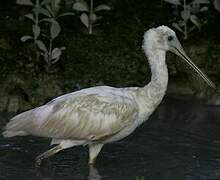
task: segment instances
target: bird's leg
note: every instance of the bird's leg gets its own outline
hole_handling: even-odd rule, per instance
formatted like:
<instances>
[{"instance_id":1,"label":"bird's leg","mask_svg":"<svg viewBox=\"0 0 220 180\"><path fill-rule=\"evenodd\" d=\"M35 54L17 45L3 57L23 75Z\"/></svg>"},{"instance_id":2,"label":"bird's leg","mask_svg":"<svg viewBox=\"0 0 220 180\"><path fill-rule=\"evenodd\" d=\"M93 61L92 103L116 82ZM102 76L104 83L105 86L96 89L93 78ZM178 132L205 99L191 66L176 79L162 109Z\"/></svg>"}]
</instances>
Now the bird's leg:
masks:
<instances>
[{"instance_id":1,"label":"bird's leg","mask_svg":"<svg viewBox=\"0 0 220 180\"><path fill-rule=\"evenodd\" d=\"M96 159L104 144L89 144L89 162L87 163L91 164L95 164Z\"/></svg>"},{"instance_id":2,"label":"bird's leg","mask_svg":"<svg viewBox=\"0 0 220 180\"><path fill-rule=\"evenodd\" d=\"M97 169L95 168L96 167L91 164L89 167L89 174L88 179L91 180L101 180L102 178L99 173Z\"/></svg>"},{"instance_id":3,"label":"bird's leg","mask_svg":"<svg viewBox=\"0 0 220 180\"><path fill-rule=\"evenodd\" d=\"M63 149L61 145L58 145L54 147L43 153L36 157L36 163L35 164L37 167L41 165L42 160L49 157L62 150Z\"/></svg>"}]
</instances>

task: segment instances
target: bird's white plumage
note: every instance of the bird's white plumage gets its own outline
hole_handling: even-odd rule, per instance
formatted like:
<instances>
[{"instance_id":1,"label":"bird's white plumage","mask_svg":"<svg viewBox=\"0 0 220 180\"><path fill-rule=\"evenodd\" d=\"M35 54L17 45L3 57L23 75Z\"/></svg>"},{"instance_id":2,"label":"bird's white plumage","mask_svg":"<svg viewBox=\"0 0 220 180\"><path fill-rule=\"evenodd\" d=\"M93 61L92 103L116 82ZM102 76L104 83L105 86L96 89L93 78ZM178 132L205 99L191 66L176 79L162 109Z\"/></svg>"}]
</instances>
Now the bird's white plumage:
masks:
<instances>
[{"instance_id":1,"label":"bird's white plumage","mask_svg":"<svg viewBox=\"0 0 220 180\"><path fill-rule=\"evenodd\" d=\"M13 118L8 127L12 125L16 122L20 124L24 123L23 126L17 126L16 131L24 131L30 134L40 136L62 139L85 140L91 141L112 136L124 128L130 123L132 124L134 119L136 119L138 114L138 108L132 93L135 88L125 91L125 89L115 88L103 86L86 89L72 93L58 97L45 105L23 113ZM124 93L129 92L131 93Z\"/></svg>"},{"instance_id":2,"label":"bird's white plumage","mask_svg":"<svg viewBox=\"0 0 220 180\"><path fill-rule=\"evenodd\" d=\"M166 51L174 47L176 41L177 43L178 47L180 47L174 31L165 26L159 26L161 27L151 29L144 34L143 49L148 59L152 74L150 83L143 87L121 88L116 88L105 86L99 86L78 91L61 96L40 107L27 111L16 116L7 124L3 134L7 137L32 134L33 135L52 138L51 144L58 144L61 145L44 153L38 158L47 157L57 152L62 149L68 148L73 146L89 144L90 152L90 163L93 163L96 157L105 143L116 141L128 136L132 132L149 117L161 101L167 88L168 78L168 73L167 66L165 61ZM168 35L176 38L175 42L168 42Z\"/></svg>"}]
</instances>

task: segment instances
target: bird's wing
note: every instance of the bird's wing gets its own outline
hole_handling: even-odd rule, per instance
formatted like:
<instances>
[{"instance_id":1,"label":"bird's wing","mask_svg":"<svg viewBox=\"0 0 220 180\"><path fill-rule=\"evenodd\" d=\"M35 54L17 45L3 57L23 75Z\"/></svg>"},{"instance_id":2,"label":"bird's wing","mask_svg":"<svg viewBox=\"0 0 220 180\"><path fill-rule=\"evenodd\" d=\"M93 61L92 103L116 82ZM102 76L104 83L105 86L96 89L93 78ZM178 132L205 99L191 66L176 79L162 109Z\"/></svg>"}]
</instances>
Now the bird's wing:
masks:
<instances>
[{"instance_id":1,"label":"bird's wing","mask_svg":"<svg viewBox=\"0 0 220 180\"><path fill-rule=\"evenodd\" d=\"M51 102L46 106L53 106L53 107L49 114L39 127L36 135L48 137L64 139L95 140L103 139L118 133L122 129L131 124L137 117L138 113L138 109L136 103L131 98L117 94L111 93L106 93L105 95L98 93L99 94L91 93L82 93L75 95L73 94L57 100Z\"/></svg>"}]
</instances>

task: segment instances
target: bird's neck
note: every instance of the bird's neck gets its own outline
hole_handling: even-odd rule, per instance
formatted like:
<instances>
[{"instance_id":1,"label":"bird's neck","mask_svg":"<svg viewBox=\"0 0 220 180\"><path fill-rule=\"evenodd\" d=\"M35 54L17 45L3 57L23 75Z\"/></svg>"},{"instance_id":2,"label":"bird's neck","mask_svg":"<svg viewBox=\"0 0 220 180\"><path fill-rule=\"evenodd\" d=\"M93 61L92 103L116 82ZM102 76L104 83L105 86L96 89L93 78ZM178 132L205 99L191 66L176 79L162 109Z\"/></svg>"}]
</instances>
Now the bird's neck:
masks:
<instances>
[{"instance_id":1,"label":"bird's neck","mask_svg":"<svg viewBox=\"0 0 220 180\"><path fill-rule=\"evenodd\" d=\"M157 87L158 88L165 90L166 90L168 81L168 72L166 63L165 59L166 55L166 52L164 51L158 50L153 53L148 55L148 59L151 71L151 79L150 83L146 86L145 87L149 86L149 84L152 88L156 88L158 91Z\"/></svg>"},{"instance_id":2,"label":"bird's neck","mask_svg":"<svg viewBox=\"0 0 220 180\"><path fill-rule=\"evenodd\" d=\"M167 88L168 78L168 73L167 66L165 62L165 57L166 53L163 51L154 52L155 53L150 54L146 52L149 62L152 74L150 83L149 83L145 86L141 88L138 88L136 95L136 101L139 107L139 114L140 118L138 120L138 124L140 124L144 122L151 114L160 103L164 96ZM149 51L152 52L154 51Z\"/></svg>"},{"instance_id":3,"label":"bird's neck","mask_svg":"<svg viewBox=\"0 0 220 180\"><path fill-rule=\"evenodd\" d=\"M167 66L165 61L166 53L165 51L158 50L156 51L150 51L154 53L146 53L149 63L151 71L151 79L150 83L145 86L144 85L143 91L145 98L145 100L149 102L150 100L152 103L152 105L157 106L161 101L165 94L167 88L168 80L168 71Z\"/></svg>"}]
</instances>

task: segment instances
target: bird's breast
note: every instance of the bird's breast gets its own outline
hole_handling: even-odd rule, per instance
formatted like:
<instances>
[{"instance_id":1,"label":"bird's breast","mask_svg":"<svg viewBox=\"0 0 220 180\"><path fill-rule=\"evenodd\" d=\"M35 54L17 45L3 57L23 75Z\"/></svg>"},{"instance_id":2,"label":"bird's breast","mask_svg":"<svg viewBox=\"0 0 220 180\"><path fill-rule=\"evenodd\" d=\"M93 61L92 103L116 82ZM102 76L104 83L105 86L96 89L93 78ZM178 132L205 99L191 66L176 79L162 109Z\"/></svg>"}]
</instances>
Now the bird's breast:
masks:
<instances>
[{"instance_id":1,"label":"bird's breast","mask_svg":"<svg viewBox=\"0 0 220 180\"><path fill-rule=\"evenodd\" d=\"M134 120L133 123L130 124L124 128L119 132L110 138L108 139L106 139L105 143L108 143L117 141L122 139L126 137L132 133L139 125L138 121L136 120Z\"/></svg>"},{"instance_id":2,"label":"bird's breast","mask_svg":"<svg viewBox=\"0 0 220 180\"><path fill-rule=\"evenodd\" d=\"M139 125L141 124L149 118L149 117L155 110L161 102L165 94L166 89L166 85L165 87L158 87L154 85L150 84L149 85L149 86L142 88L139 93L137 93L136 97L136 101L138 105L139 113L139 117L137 121L138 121Z\"/></svg>"}]
</instances>

